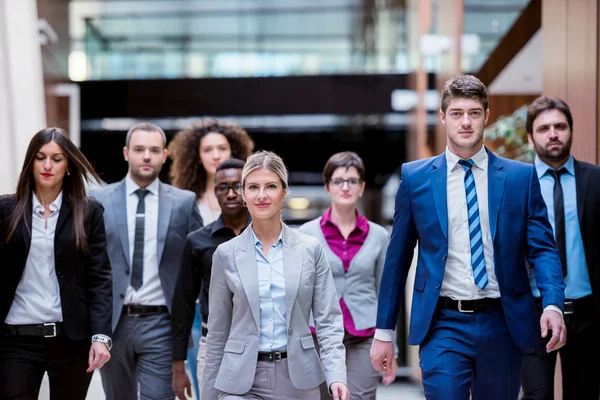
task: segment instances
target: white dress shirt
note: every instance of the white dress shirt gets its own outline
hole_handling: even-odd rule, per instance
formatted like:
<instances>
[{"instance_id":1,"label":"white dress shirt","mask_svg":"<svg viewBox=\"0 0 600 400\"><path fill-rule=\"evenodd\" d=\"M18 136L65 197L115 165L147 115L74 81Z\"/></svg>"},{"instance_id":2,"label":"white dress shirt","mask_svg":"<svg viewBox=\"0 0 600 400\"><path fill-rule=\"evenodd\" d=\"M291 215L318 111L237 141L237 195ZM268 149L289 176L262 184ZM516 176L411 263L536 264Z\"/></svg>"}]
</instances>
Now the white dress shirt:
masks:
<instances>
[{"instance_id":1,"label":"white dress shirt","mask_svg":"<svg viewBox=\"0 0 600 400\"><path fill-rule=\"evenodd\" d=\"M62 203L62 191L49 206L51 213L46 221L43 215L44 209L33 192L32 199L32 211L31 244L23 274L16 290L12 305L5 320L5 324L16 325L41 324L43 323L62 322L63 318L61 305L60 290L55 269L54 246L54 238L59 214Z\"/></svg>"},{"instance_id":2,"label":"white dress shirt","mask_svg":"<svg viewBox=\"0 0 600 400\"><path fill-rule=\"evenodd\" d=\"M159 191L159 181L158 178L145 188L149 192L145 197L144 253L143 262L143 282L141 287L137 291L129 284L124 301L125 304L153 305L166 305L166 301L161 284L158 267L159 266L157 237L158 233ZM135 192L141 188L127 174L125 182L126 190L128 236L130 263L133 261L133 255L135 239L135 233L136 215L139 198Z\"/></svg>"},{"instance_id":3,"label":"white dress shirt","mask_svg":"<svg viewBox=\"0 0 600 400\"><path fill-rule=\"evenodd\" d=\"M457 300L472 300L484 298L494 298L501 297L494 269L494 252L489 220L488 201L488 156L484 146L470 158L475 163L471 169L474 176L478 203L486 272L488 277L488 283L483 291L475 284L471 262L471 254L466 194L464 182L466 171L458 162L461 158L446 149L447 171L447 199L448 221L448 254L440 296L447 297Z\"/></svg>"}]
</instances>

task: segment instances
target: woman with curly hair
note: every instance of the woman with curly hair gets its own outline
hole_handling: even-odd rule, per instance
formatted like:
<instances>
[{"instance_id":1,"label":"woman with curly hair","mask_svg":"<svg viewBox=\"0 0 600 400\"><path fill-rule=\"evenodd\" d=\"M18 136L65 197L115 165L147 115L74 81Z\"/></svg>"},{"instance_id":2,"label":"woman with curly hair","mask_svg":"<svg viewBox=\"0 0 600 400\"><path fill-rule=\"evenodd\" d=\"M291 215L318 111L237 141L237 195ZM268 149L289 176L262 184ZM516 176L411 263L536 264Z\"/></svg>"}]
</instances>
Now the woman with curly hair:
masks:
<instances>
[{"instance_id":1,"label":"woman with curly hair","mask_svg":"<svg viewBox=\"0 0 600 400\"><path fill-rule=\"evenodd\" d=\"M220 209L214 191L214 176L216 168L221 162L231 158L237 158L245 161L254 150L254 143L245 130L236 124L209 118L193 123L191 127L178 132L168 147L170 156L173 161L170 171L173 185L179 188L194 191L197 195L197 202L204 226L216 220L220 214Z\"/></svg>"},{"instance_id":2,"label":"woman with curly hair","mask_svg":"<svg viewBox=\"0 0 600 400\"><path fill-rule=\"evenodd\" d=\"M253 153L254 143L245 130L236 124L209 118L205 118L193 123L191 127L178 132L168 146L169 154L173 161L170 171L173 186L183 189L190 190L196 193L199 211L205 226L215 221L222 213L215 194L215 175L217 166L224 161L234 157L244 161ZM188 350L187 357L195 390L199 395L199 383L204 364L203 352L199 352L199 346L205 346L206 327L207 321L206 311L201 320L197 307L192 332L194 347ZM201 298L206 297L204 304L208 301L207 294L201 294Z\"/></svg>"}]
</instances>

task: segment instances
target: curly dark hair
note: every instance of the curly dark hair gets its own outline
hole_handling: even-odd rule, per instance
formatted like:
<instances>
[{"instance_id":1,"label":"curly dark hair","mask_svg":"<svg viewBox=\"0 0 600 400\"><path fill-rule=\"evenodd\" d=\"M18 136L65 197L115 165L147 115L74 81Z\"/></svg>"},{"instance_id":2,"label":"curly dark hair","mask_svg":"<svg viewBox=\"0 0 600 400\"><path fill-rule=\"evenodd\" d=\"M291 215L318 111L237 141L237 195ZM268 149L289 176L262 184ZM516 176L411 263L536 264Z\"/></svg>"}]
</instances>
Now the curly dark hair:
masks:
<instances>
[{"instance_id":1,"label":"curly dark hair","mask_svg":"<svg viewBox=\"0 0 600 400\"><path fill-rule=\"evenodd\" d=\"M246 131L237 124L210 118L206 118L193 123L191 127L178 132L168 146L169 156L173 161L170 170L170 176L175 187L193 191L199 197L205 192L207 176L206 171L200 162L199 149L201 138L210 133L220 133L226 137L231 147L231 157L245 161L252 153L254 149L254 143Z\"/></svg>"}]
</instances>

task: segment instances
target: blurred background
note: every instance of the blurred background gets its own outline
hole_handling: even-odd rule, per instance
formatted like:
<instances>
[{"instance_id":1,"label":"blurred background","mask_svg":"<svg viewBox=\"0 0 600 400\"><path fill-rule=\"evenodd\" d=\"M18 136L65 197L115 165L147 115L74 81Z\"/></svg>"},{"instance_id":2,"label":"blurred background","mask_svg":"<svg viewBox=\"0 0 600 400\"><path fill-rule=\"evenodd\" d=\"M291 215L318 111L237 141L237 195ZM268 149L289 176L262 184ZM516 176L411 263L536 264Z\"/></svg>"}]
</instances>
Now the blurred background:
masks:
<instances>
[{"instance_id":1,"label":"blurred background","mask_svg":"<svg viewBox=\"0 0 600 400\"><path fill-rule=\"evenodd\" d=\"M0 181L0 193L13 192L29 139L44 126L65 127L106 183L122 179L128 168L121 155L126 130L137 121L157 122L171 139L175 133L201 117L213 117L237 123L247 130L259 149L273 150L282 156L291 173L292 199L284 217L293 226L319 216L330 203L320 181L323 164L334 152L354 150L365 160L368 186L359 208L370 219L390 228L401 163L441 153L445 148L445 134L438 124L439 92L445 80L463 73L472 73L482 80L489 90L491 116L486 132L486 143L495 153L527 162L533 161L524 130L526 104L542 94L561 96L571 107L575 122L573 152L579 159L597 164L599 152L598 97L598 0L111 0L0 0L0 155L4 161ZM407 310L399 319L400 377L406 382L419 382L419 372L416 350L405 346ZM160 176L168 182L168 163Z\"/></svg>"}]
</instances>

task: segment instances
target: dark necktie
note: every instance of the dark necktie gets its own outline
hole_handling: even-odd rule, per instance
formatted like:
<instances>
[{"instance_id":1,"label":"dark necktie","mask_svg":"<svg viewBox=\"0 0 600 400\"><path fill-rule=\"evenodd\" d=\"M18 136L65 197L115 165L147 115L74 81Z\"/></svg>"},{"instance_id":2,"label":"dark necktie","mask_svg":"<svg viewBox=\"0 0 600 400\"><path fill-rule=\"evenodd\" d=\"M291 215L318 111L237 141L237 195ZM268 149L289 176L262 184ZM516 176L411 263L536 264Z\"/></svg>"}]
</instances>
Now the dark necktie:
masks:
<instances>
[{"instance_id":1,"label":"dark necktie","mask_svg":"<svg viewBox=\"0 0 600 400\"><path fill-rule=\"evenodd\" d=\"M557 170L548 169L548 171L555 181L553 193L554 203L554 213L555 227L554 231L557 247L559 252L563 275L563 276L567 276L567 270L565 228L565 224L564 203L562 186L560 180L561 175L568 171L564 168Z\"/></svg>"},{"instance_id":2,"label":"dark necktie","mask_svg":"<svg viewBox=\"0 0 600 400\"><path fill-rule=\"evenodd\" d=\"M144 249L145 227L145 196L149 193L148 190L142 189L138 189L135 193L139 198L136 214L135 223L134 252L133 250L131 285L136 291L143 285L143 271Z\"/></svg>"}]
</instances>

